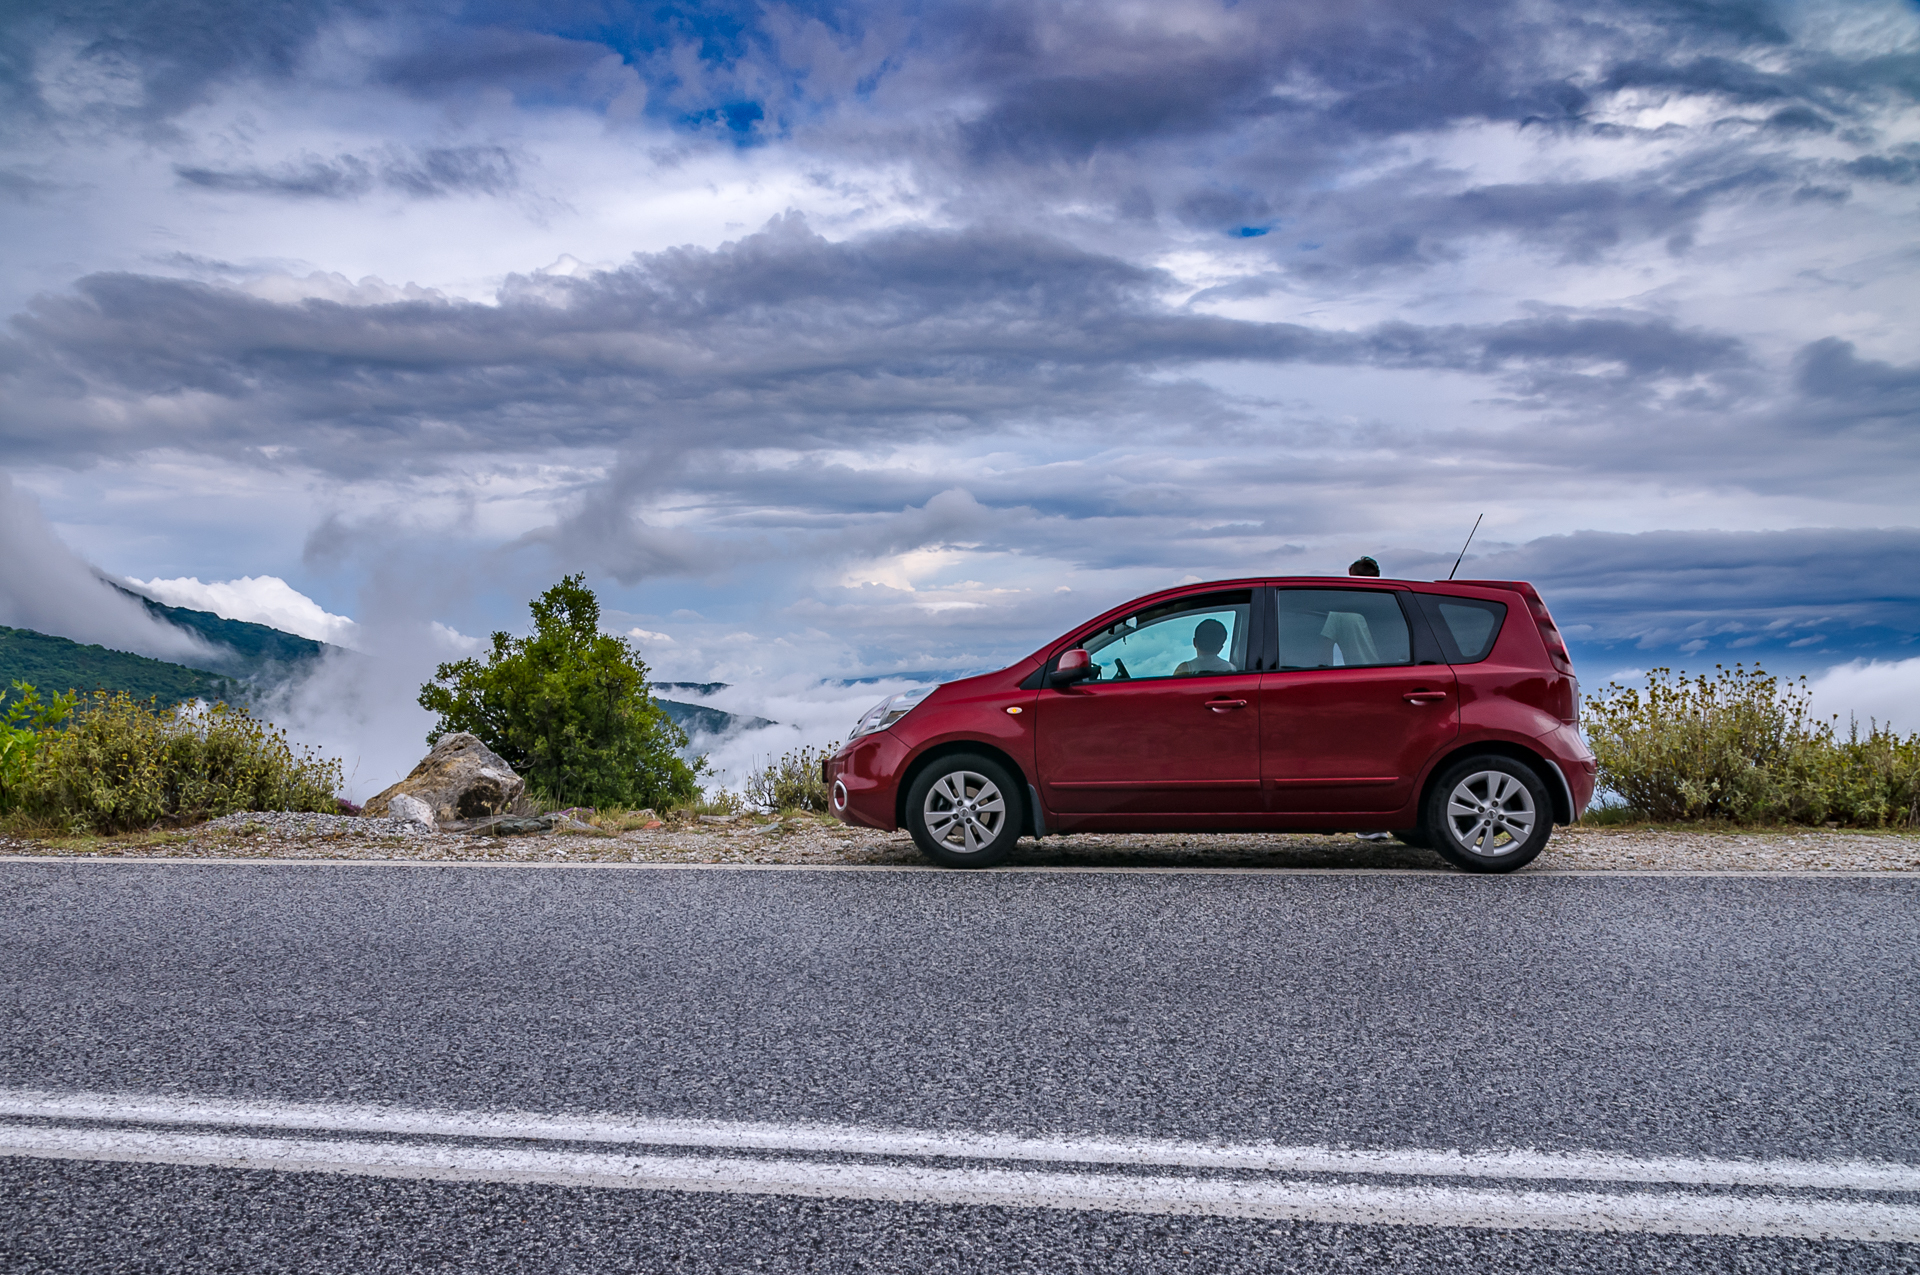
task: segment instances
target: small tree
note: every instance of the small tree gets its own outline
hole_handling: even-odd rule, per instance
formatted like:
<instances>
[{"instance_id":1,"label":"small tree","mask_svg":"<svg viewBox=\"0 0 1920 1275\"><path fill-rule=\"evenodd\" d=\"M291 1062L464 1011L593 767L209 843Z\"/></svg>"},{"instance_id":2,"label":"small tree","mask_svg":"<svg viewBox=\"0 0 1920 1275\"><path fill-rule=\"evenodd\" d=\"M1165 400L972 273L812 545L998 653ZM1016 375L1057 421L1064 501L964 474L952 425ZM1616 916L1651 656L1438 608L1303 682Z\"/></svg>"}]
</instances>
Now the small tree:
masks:
<instances>
[{"instance_id":1,"label":"small tree","mask_svg":"<svg viewBox=\"0 0 1920 1275\"><path fill-rule=\"evenodd\" d=\"M555 801L601 806L664 806L696 797L699 763L690 764L678 754L688 743L686 735L650 698L647 666L624 639L600 633L598 599L578 573L567 577L530 604L536 631L527 639L496 632L484 663L473 658L439 665L433 680L422 687L418 703L440 717L427 739L431 745L449 732L469 731L516 769L534 790Z\"/></svg>"}]
</instances>

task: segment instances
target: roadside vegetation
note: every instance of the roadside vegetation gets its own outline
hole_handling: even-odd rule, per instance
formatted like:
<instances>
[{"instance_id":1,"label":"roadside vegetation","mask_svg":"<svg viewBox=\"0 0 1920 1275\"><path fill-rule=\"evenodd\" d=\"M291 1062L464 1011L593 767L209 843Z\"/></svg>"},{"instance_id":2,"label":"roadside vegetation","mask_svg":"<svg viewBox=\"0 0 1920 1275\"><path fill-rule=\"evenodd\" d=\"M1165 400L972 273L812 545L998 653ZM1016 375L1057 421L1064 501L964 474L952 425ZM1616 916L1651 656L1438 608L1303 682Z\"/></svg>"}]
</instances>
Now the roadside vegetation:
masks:
<instances>
[{"instance_id":1,"label":"roadside vegetation","mask_svg":"<svg viewBox=\"0 0 1920 1275\"><path fill-rule=\"evenodd\" d=\"M1761 670L1717 665L1712 676L1653 669L1643 690L1612 683L1586 702L1585 729L1599 766L1599 784L1621 803L1588 817L1594 822L1779 824L1871 828L1920 826L1920 734L1900 735L1879 722L1840 724L1813 714L1805 679L1786 682Z\"/></svg>"},{"instance_id":2,"label":"roadside vegetation","mask_svg":"<svg viewBox=\"0 0 1920 1275\"><path fill-rule=\"evenodd\" d=\"M651 699L647 666L626 640L601 632L598 599L579 574L566 577L530 604L536 631L526 639L495 632L487 657L441 664L419 695L419 704L439 715L428 744L453 731L474 734L525 779L530 792L550 805L616 808L664 808L698 801L701 764L683 759L688 737Z\"/></svg>"},{"instance_id":3,"label":"roadside vegetation","mask_svg":"<svg viewBox=\"0 0 1920 1275\"><path fill-rule=\"evenodd\" d=\"M96 692L82 699L70 693L44 701L30 684L15 682L0 716L0 815L11 830L55 834L128 832L163 825L179 826L246 810L336 811L342 778L339 762L291 747L282 731L229 704L167 708L120 693Z\"/></svg>"},{"instance_id":4,"label":"roadside vegetation","mask_svg":"<svg viewBox=\"0 0 1920 1275\"><path fill-rule=\"evenodd\" d=\"M829 790L822 776L822 762L838 748L836 743L818 749L804 745L781 755L750 776L746 783L744 796L748 803L777 812L803 811L817 813L830 812Z\"/></svg>"}]
</instances>

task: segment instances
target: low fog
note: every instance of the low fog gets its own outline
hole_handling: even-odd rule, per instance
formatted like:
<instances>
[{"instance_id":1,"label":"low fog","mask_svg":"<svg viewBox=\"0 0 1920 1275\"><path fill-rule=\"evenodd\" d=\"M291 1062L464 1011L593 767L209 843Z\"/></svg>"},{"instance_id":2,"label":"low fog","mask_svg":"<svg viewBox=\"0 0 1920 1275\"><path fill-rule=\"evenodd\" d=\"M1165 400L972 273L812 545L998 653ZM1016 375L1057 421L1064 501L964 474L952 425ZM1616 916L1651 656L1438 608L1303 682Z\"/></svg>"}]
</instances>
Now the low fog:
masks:
<instances>
[{"instance_id":1,"label":"low fog","mask_svg":"<svg viewBox=\"0 0 1920 1275\"><path fill-rule=\"evenodd\" d=\"M843 741L865 711L887 696L925 683L892 678L848 685L795 675L754 685L731 685L708 696L677 689L656 692L659 697L708 706L743 716L761 717L777 724L769 727L737 730L721 737L697 735L690 740L693 750L707 756L709 771L704 783L739 791L751 776L782 755L803 747L830 748Z\"/></svg>"},{"instance_id":2,"label":"low fog","mask_svg":"<svg viewBox=\"0 0 1920 1275\"><path fill-rule=\"evenodd\" d=\"M14 485L9 475L0 470L0 625L48 633L78 642L204 668L218 659L220 654L184 630L155 620L141 603L119 591L63 543L43 515L37 502Z\"/></svg>"},{"instance_id":3,"label":"low fog","mask_svg":"<svg viewBox=\"0 0 1920 1275\"><path fill-rule=\"evenodd\" d=\"M369 631L364 627L365 651L330 651L312 673L269 691L254 703L255 711L286 730L290 739L341 760L344 782L342 795L359 804L406 775L428 750L426 739L435 717L417 704L418 691L439 662L466 654L449 643L450 632L427 623L397 622Z\"/></svg>"}]
</instances>

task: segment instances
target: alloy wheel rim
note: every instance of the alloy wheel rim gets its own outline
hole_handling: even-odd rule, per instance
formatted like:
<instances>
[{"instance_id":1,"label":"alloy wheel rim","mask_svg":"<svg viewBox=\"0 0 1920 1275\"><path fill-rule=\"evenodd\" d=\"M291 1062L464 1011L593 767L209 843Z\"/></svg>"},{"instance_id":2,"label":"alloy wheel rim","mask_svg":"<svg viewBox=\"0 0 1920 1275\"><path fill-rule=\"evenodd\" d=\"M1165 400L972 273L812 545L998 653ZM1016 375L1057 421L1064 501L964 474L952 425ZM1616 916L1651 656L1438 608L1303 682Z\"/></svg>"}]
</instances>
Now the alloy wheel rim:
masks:
<instances>
[{"instance_id":1,"label":"alloy wheel rim","mask_svg":"<svg viewBox=\"0 0 1920 1275\"><path fill-rule=\"evenodd\" d=\"M929 835L946 850L961 853L979 853L996 839L1006 823L1006 802L997 784L978 772L959 770L940 777L930 788L923 805L923 816Z\"/></svg>"},{"instance_id":2,"label":"alloy wheel rim","mask_svg":"<svg viewBox=\"0 0 1920 1275\"><path fill-rule=\"evenodd\" d=\"M1468 775L1457 784L1447 800L1446 823L1454 842L1467 852L1484 857L1498 857L1515 851L1528 840L1539 817L1531 793L1523 782L1505 771L1487 770Z\"/></svg>"}]
</instances>

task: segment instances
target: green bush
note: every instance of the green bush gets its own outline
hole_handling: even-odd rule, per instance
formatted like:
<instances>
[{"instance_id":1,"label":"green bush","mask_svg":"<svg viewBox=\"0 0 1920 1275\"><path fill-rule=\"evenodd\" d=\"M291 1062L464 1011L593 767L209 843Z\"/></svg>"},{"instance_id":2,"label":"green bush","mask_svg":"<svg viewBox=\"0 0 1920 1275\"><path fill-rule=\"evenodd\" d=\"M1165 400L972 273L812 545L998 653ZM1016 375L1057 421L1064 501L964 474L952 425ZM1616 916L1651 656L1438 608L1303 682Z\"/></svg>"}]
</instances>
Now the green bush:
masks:
<instances>
[{"instance_id":1,"label":"green bush","mask_svg":"<svg viewBox=\"0 0 1920 1275\"><path fill-rule=\"evenodd\" d=\"M145 828L161 821L188 823L248 809L336 812L341 765L304 749L296 755L282 732L238 708L219 703L207 709L160 709L121 693L97 692L80 704L63 727L41 733L37 754L20 791L19 808L28 815L60 823L76 831L111 832Z\"/></svg>"},{"instance_id":2,"label":"green bush","mask_svg":"<svg viewBox=\"0 0 1920 1275\"><path fill-rule=\"evenodd\" d=\"M801 810L825 813L830 810L829 790L822 777L821 763L838 745L830 745L822 749L804 746L784 754L751 776L745 786L745 798L753 804L777 811Z\"/></svg>"},{"instance_id":3,"label":"green bush","mask_svg":"<svg viewBox=\"0 0 1920 1275\"><path fill-rule=\"evenodd\" d=\"M52 701L41 701L34 685L21 681L14 681L11 693L0 692L0 704L6 704L6 711L0 718L0 814L9 813L18 807L38 756L40 736L61 723L70 715L78 697L72 692L55 696Z\"/></svg>"},{"instance_id":4,"label":"green bush","mask_svg":"<svg viewBox=\"0 0 1920 1275\"><path fill-rule=\"evenodd\" d=\"M1664 668L1651 670L1645 691L1612 684L1586 702L1586 732L1599 765L1599 784L1619 796L1631 812L1653 821L1721 820L1744 823L1839 824L1865 827L1920 824L1920 735L1901 736L1874 722L1863 735L1856 722L1842 737L1833 721L1815 718L1804 678L1784 684L1761 669L1738 665L1691 678Z\"/></svg>"},{"instance_id":5,"label":"green bush","mask_svg":"<svg viewBox=\"0 0 1920 1275\"><path fill-rule=\"evenodd\" d=\"M427 743L456 731L471 732L524 776L530 790L561 805L664 808L696 798L699 767L678 755L688 745L686 734L655 705L648 691L648 668L624 639L600 633L598 600L579 574L565 578L531 604L536 633L528 639L497 632L485 661L469 659L439 665L434 680L421 687L419 704L440 716Z\"/></svg>"}]
</instances>

